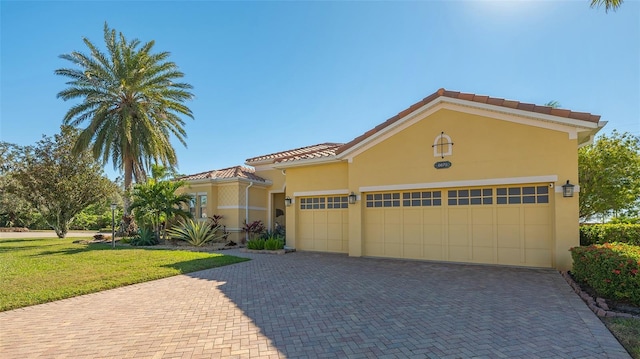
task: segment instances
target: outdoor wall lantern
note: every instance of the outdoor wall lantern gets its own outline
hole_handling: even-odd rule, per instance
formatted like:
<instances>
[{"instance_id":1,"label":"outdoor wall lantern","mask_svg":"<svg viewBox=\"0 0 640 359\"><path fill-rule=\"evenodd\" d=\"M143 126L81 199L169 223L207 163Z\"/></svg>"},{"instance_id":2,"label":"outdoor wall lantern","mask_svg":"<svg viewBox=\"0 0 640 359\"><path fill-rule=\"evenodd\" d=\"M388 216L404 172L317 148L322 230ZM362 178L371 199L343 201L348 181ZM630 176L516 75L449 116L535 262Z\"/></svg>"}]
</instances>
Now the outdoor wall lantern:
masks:
<instances>
[{"instance_id":1,"label":"outdoor wall lantern","mask_svg":"<svg viewBox=\"0 0 640 359\"><path fill-rule=\"evenodd\" d=\"M566 182L566 184L562 185L563 198L564 197L573 197L575 185L571 184L568 179Z\"/></svg>"},{"instance_id":2,"label":"outdoor wall lantern","mask_svg":"<svg viewBox=\"0 0 640 359\"><path fill-rule=\"evenodd\" d=\"M116 203L112 203L110 206L110 208L112 212L112 248L115 248L115 212L117 205Z\"/></svg>"},{"instance_id":3,"label":"outdoor wall lantern","mask_svg":"<svg viewBox=\"0 0 640 359\"><path fill-rule=\"evenodd\" d=\"M348 197L348 203L351 204L355 204L356 202L357 196L353 193L355 192L351 192Z\"/></svg>"},{"instance_id":4,"label":"outdoor wall lantern","mask_svg":"<svg viewBox=\"0 0 640 359\"><path fill-rule=\"evenodd\" d=\"M292 199L291 198L287 196L284 201L285 202L285 206L287 207L291 206L292 202Z\"/></svg>"}]
</instances>

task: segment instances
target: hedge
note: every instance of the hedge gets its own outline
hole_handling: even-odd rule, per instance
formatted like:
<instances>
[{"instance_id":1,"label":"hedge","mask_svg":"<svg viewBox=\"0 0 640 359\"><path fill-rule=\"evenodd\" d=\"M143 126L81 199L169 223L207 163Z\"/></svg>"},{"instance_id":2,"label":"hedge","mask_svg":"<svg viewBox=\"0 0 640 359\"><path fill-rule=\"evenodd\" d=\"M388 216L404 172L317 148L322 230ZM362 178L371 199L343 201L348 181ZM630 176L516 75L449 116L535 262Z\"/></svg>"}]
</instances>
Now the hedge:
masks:
<instances>
[{"instance_id":1,"label":"hedge","mask_svg":"<svg viewBox=\"0 0 640 359\"><path fill-rule=\"evenodd\" d=\"M626 243L634 245L640 245L640 224L593 224L589 225L580 225L580 246L588 246L594 244L600 244L616 242L621 243Z\"/></svg>"},{"instance_id":2,"label":"hedge","mask_svg":"<svg viewBox=\"0 0 640 359\"><path fill-rule=\"evenodd\" d=\"M640 305L640 247L623 243L608 243L592 245L587 247L575 247L570 250L573 258L573 275L579 281L586 283L594 289L599 296L617 300L629 301L635 305Z\"/></svg>"}]
</instances>

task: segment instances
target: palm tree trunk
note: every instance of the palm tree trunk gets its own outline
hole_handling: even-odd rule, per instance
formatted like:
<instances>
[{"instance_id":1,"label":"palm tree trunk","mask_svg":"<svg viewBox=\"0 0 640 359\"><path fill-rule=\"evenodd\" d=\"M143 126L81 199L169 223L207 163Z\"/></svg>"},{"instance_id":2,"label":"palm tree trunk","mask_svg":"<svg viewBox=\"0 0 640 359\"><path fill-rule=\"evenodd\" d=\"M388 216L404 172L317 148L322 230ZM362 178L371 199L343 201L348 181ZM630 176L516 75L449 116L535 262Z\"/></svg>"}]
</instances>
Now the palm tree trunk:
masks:
<instances>
[{"instance_id":1,"label":"palm tree trunk","mask_svg":"<svg viewBox=\"0 0 640 359\"><path fill-rule=\"evenodd\" d=\"M133 172L133 161L128 155L124 160L124 186L125 192L123 200L124 204L124 214L126 215L130 214L129 208L131 203L130 197L130 191L132 186Z\"/></svg>"}]
</instances>

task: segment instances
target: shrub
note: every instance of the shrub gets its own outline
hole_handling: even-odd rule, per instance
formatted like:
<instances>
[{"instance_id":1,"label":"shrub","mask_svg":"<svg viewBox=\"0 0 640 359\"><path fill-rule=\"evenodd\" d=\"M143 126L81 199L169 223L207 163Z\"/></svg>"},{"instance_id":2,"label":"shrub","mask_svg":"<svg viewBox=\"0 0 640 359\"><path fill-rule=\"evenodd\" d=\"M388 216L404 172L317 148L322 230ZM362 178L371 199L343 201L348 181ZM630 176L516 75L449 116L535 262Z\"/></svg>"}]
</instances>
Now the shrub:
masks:
<instances>
[{"instance_id":1,"label":"shrub","mask_svg":"<svg viewBox=\"0 0 640 359\"><path fill-rule=\"evenodd\" d=\"M130 240L130 244L134 246L149 246L158 244L157 239L153 230L143 227L139 229L139 230L137 235Z\"/></svg>"},{"instance_id":2,"label":"shrub","mask_svg":"<svg viewBox=\"0 0 640 359\"><path fill-rule=\"evenodd\" d=\"M266 229L262 221L261 220L257 220L252 222L248 224L245 222L243 226L243 231L247 233L247 239L248 241L260 236Z\"/></svg>"},{"instance_id":3,"label":"shrub","mask_svg":"<svg viewBox=\"0 0 640 359\"><path fill-rule=\"evenodd\" d=\"M215 235L214 241L219 242L224 242L226 243L230 233L226 231L226 226L222 224L223 215L215 215L208 217L207 221L210 221L211 225L211 230Z\"/></svg>"},{"instance_id":4,"label":"shrub","mask_svg":"<svg viewBox=\"0 0 640 359\"><path fill-rule=\"evenodd\" d=\"M169 230L168 233L171 237L186 241L188 243L194 246L202 246L209 242L213 241L219 238L216 234L219 228L219 225L214 227L211 221L196 221L192 219L188 219L180 225Z\"/></svg>"},{"instance_id":5,"label":"shrub","mask_svg":"<svg viewBox=\"0 0 640 359\"><path fill-rule=\"evenodd\" d=\"M580 226L580 242L581 246L586 246L594 244L600 244L616 242L621 243L626 243L634 245L640 245L640 224L594 224L590 225L584 225Z\"/></svg>"},{"instance_id":6,"label":"shrub","mask_svg":"<svg viewBox=\"0 0 640 359\"><path fill-rule=\"evenodd\" d=\"M247 249L256 250L261 250L265 249L265 240L259 238L257 239L249 240L246 245L247 247Z\"/></svg>"},{"instance_id":7,"label":"shrub","mask_svg":"<svg viewBox=\"0 0 640 359\"><path fill-rule=\"evenodd\" d=\"M621 243L606 244L600 245L593 245L586 247L575 247L571 249L573 261L573 274L577 280L587 283L601 296L617 300L628 301L636 305L640 305L640 247Z\"/></svg>"},{"instance_id":8,"label":"shrub","mask_svg":"<svg viewBox=\"0 0 640 359\"><path fill-rule=\"evenodd\" d=\"M264 247L267 250L276 250L283 249L284 247L284 240L279 237L275 236L273 236L265 240Z\"/></svg>"}]
</instances>

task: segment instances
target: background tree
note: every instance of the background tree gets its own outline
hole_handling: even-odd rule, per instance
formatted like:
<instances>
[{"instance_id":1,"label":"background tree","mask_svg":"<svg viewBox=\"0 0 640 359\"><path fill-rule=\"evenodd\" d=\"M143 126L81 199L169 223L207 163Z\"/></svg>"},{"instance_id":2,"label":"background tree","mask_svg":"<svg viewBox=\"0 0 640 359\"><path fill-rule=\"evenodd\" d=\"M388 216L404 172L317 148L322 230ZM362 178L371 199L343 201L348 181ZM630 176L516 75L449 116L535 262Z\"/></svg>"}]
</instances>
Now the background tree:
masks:
<instances>
[{"instance_id":1,"label":"background tree","mask_svg":"<svg viewBox=\"0 0 640 359\"><path fill-rule=\"evenodd\" d=\"M35 214L35 209L25 200L10 190L14 188L19 185L13 176L13 172L17 169L20 164L20 155L22 148L17 145L5 142L0 142L0 194L0 227L28 227L35 223L38 218Z\"/></svg>"},{"instance_id":2,"label":"background tree","mask_svg":"<svg viewBox=\"0 0 640 359\"><path fill-rule=\"evenodd\" d=\"M10 187L10 191L29 202L42 216L48 225L54 229L59 238L64 238L74 217L85 208L112 196L116 190L115 185L103 175L103 166L86 151L75 155L72 150L76 142L79 131L69 126L61 126L61 133L57 134L52 138L44 136L35 146L24 147L20 155L20 165L11 173L17 184Z\"/></svg>"},{"instance_id":3,"label":"background tree","mask_svg":"<svg viewBox=\"0 0 640 359\"><path fill-rule=\"evenodd\" d=\"M170 52L153 53L154 40L143 44L137 39L128 41L121 32L117 34L104 23L104 39L107 51L103 52L86 38L82 38L90 53L73 52L59 56L71 62L75 67L58 69L54 73L69 78L68 88L58 93L58 97L64 100L81 99L80 103L71 107L64 117L63 123L76 127L86 122L86 127L82 130L74 147L74 153L79 153L89 148L96 159L102 159L103 163L111 160L115 168L123 172L125 191L130 190L133 178L139 183L144 181L151 163L159 163L173 168L177 163L176 153L170 142L171 134L186 146L186 133L181 115L193 118L192 111L184 105L184 101L192 99L191 85L176 81L184 76L175 63L167 60ZM124 212L128 214L129 202L125 195Z\"/></svg>"},{"instance_id":4,"label":"background tree","mask_svg":"<svg viewBox=\"0 0 640 359\"><path fill-rule=\"evenodd\" d=\"M187 207L192 198L189 194L179 194L175 192L185 183L178 181L171 181L167 171L164 167L153 165L152 170L153 176L148 179L146 183L138 183L133 187L132 196L133 200L130 207L139 224L150 223L159 241L161 231L165 235L167 222L175 217L190 218L192 214L187 210L183 209L183 206Z\"/></svg>"},{"instance_id":5,"label":"background tree","mask_svg":"<svg viewBox=\"0 0 640 359\"><path fill-rule=\"evenodd\" d=\"M592 0L591 3L591 7L598 7L598 8L603 5L605 6L605 12L607 12L610 10L616 10L622 5L623 1L624 0Z\"/></svg>"},{"instance_id":6,"label":"background tree","mask_svg":"<svg viewBox=\"0 0 640 359\"><path fill-rule=\"evenodd\" d=\"M608 216L616 217L629 211L633 211L638 206L640 195L640 139L628 133L621 134L614 130L610 136L602 135L593 144L579 149L580 218L584 220L594 216L604 218Z\"/></svg>"}]
</instances>

